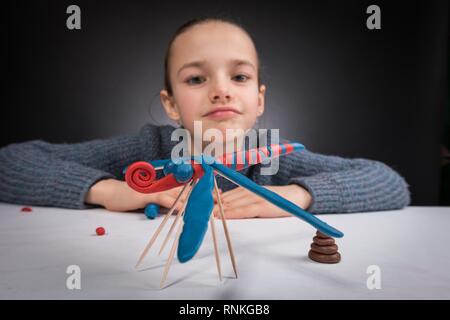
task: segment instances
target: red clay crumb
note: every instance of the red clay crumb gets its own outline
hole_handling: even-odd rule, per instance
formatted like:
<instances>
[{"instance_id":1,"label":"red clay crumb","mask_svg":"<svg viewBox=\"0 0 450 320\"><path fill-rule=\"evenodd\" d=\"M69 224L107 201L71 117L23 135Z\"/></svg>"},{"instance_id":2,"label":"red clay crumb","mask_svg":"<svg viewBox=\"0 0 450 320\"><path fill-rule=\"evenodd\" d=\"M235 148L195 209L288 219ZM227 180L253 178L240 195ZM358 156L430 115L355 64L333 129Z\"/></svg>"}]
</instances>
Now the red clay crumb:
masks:
<instances>
[{"instance_id":1,"label":"red clay crumb","mask_svg":"<svg viewBox=\"0 0 450 320\"><path fill-rule=\"evenodd\" d=\"M105 234L105 229L103 227L100 227L96 228L96 234L99 236L101 236Z\"/></svg>"}]
</instances>

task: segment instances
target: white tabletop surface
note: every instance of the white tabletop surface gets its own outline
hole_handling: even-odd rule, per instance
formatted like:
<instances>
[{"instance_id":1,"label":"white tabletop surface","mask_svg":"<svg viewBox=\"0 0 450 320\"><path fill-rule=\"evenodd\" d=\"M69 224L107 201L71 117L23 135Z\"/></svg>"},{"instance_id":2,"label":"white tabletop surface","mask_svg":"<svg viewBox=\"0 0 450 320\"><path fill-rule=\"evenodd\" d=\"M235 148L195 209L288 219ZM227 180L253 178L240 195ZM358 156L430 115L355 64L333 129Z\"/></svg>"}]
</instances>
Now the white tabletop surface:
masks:
<instances>
[{"instance_id":1,"label":"white tabletop surface","mask_svg":"<svg viewBox=\"0 0 450 320\"><path fill-rule=\"evenodd\" d=\"M319 215L320 218L344 232L345 236L337 241L342 258L340 264L326 265L310 261L307 255L315 230L311 226L296 218L229 220L228 225L236 258L239 279L234 278L221 223L216 219L224 280L220 282L217 275L211 233L207 232L204 242L197 255L189 262L180 264L175 258L163 290L158 287L170 247L159 257L157 253L162 236L150 252L140 270L133 269L138 256L163 218L148 221L142 213L113 213L102 209L74 210L33 206L31 213L21 212L22 206L1 203L0 208L0 299L307 299L450 299L450 249L447 245L450 225L450 207L409 207L404 210L349 214ZM80 266L80 289L69 290L65 283L71 275L66 272L69 265ZM372 265L379 266L380 289L367 289L367 279L373 275L367 273L367 268ZM108 234L102 236L95 235L95 228L102 225Z\"/></svg>"}]
</instances>

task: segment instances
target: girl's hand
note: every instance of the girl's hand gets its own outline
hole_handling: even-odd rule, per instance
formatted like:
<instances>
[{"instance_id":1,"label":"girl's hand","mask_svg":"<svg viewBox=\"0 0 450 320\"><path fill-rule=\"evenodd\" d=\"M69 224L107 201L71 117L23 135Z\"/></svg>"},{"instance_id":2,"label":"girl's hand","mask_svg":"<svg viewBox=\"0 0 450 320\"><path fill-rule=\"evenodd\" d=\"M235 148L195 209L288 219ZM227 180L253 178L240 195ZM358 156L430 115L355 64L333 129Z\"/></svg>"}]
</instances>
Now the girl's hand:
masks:
<instances>
[{"instance_id":1,"label":"girl's hand","mask_svg":"<svg viewBox=\"0 0 450 320\"><path fill-rule=\"evenodd\" d=\"M166 208L170 208L181 190L182 190L182 186L161 192L148 194L140 193L134 190L124 181L113 179L105 179L97 182L91 187L86 197L85 202L91 204L97 204L102 206L111 211L129 211L143 208L150 203L154 203ZM187 195L187 191L186 189L176 208L178 210L180 209Z\"/></svg>"},{"instance_id":2,"label":"girl's hand","mask_svg":"<svg viewBox=\"0 0 450 320\"><path fill-rule=\"evenodd\" d=\"M284 217L292 216L292 215L262 198L242 187L238 187L234 189L221 194L221 198L224 206L225 218L229 219L252 218L261 217L261 218ZM264 186L268 189L276 193L304 209L306 209L311 205L312 197L308 191L299 185L293 184L282 186ZM216 218L220 217L218 204L216 204L213 212Z\"/></svg>"}]
</instances>

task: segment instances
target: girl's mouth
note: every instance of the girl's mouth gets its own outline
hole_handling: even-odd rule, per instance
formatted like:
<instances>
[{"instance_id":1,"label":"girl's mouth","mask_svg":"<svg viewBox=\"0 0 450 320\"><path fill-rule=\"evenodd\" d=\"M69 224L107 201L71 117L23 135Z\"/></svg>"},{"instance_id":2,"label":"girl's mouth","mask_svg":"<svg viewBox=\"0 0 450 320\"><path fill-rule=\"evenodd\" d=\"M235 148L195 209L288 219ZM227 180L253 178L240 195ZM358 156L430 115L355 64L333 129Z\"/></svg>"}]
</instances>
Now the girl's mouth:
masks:
<instances>
[{"instance_id":1,"label":"girl's mouth","mask_svg":"<svg viewBox=\"0 0 450 320\"><path fill-rule=\"evenodd\" d=\"M213 110L205 114L204 117L208 117L208 118L216 120L232 118L242 113L238 111L238 110L232 107L221 107Z\"/></svg>"}]
</instances>

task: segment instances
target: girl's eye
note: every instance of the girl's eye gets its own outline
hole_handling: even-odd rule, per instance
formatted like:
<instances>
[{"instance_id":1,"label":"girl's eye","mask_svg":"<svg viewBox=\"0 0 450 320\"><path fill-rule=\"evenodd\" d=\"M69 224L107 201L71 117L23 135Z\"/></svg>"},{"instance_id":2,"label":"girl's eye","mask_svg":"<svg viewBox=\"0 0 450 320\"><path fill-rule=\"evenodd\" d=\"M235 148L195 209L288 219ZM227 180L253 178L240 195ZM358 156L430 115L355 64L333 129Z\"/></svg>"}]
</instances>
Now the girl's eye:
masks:
<instances>
[{"instance_id":1,"label":"girl's eye","mask_svg":"<svg viewBox=\"0 0 450 320\"><path fill-rule=\"evenodd\" d=\"M249 77L245 75L241 74L234 77L239 79L238 80L239 82L243 82L249 79Z\"/></svg>"},{"instance_id":2,"label":"girl's eye","mask_svg":"<svg viewBox=\"0 0 450 320\"><path fill-rule=\"evenodd\" d=\"M202 82L198 82L199 79L203 79L203 77L199 76L194 76L190 78L186 81L186 83L191 84L199 84Z\"/></svg>"},{"instance_id":3,"label":"girl's eye","mask_svg":"<svg viewBox=\"0 0 450 320\"><path fill-rule=\"evenodd\" d=\"M205 81L205 78L201 76L195 76L191 77L185 82L191 85L200 84L204 81ZM232 78L236 79L239 82L244 82L249 79L249 77L243 74L240 74Z\"/></svg>"}]
</instances>

